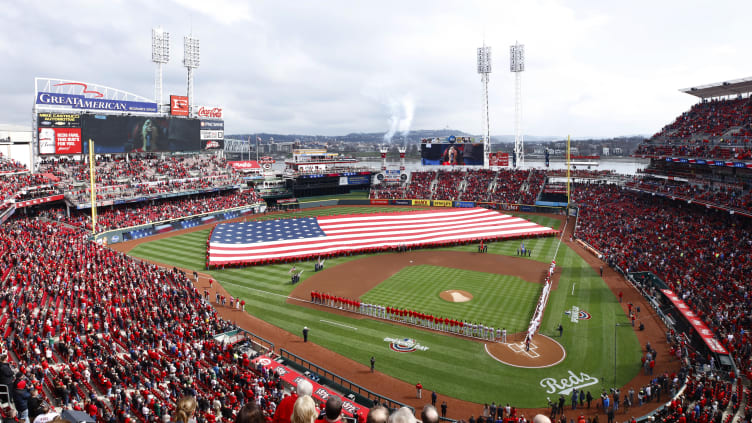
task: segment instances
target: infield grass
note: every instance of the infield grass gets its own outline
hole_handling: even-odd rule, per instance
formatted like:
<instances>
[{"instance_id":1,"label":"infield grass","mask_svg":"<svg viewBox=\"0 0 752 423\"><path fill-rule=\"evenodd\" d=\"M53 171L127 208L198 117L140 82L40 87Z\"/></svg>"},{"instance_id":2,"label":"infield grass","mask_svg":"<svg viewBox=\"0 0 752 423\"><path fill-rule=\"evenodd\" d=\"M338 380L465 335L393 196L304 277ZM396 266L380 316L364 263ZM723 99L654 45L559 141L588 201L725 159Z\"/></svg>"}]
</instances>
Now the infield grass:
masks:
<instances>
[{"instance_id":1,"label":"infield grass","mask_svg":"<svg viewBox=\"0 0 752 423\"><path fill-rule=\"evenodd\" d=\"M540 293L540 284L531 283L512 276L427 265L406 267L362 296L361 300L367 303L397 307L465 321L479 323L496 328L505 328L511 333L525 330L530 317L531 307L537 300ZM472 300L465 302L449 302L440 298L440 293L447 290L462 290L472 294Z\"/></svg>"},{"instance_id":2,"label":"infield grass","mask_svg":"<svg viewBox=\"0 0 752 423\"><path fill-rule=\"evenodd\" d=\"M632 327L614 325L628 322L617 299L594 270L572 250L563 244L555 260L561 273L558 289L552 291L540 332L551 335L567 349L565 361L553 367L541 369L521 369L501 364L487 354L482 343L370 319L356 319L286 303L286 298L294 287L289 284L290 264L208 271L204 267L208 229L145 243L132 250L131 255L210 274L234 296L244 298L248 312L284 330L298 334L304 325L310 327L310 340L367 366L370 356L375 356L377 369L412 384L420 381L427 390L434 390L439 394L480 403L506 403L525 408L546 406L546 397L558 397L558 391L552 392L545 379L552 378L557 381L583 372L599 381L587 388L596 398L601 389L626 383L640 370L640 348ZM541 286L513 278L508 280L484 273L473 275L452 273L458 269L417 266L415 270L407 268L365 295L384 305L403 305L422 309L438 290L448 287L470 291L480 289L482 299L455 310L481 321L509 314L497 321L509 328L526 327ZM341 207L332 209L314 209L289 213L291 217L405 210L397 207ZM534 250L530 260L547 263L552 259L558 239L550 237L525 240L525 246ZM413 338L429 350L398 354L390 349L384 338ZM489 243L489 254L515 255L521 240ZM593 319L572 323L564 313L574 305L591 314ZM551 216L522 216L540 224L558 228L558 221ZM366 256L359 255L326 260L326 268ZM499 293L488 295L487 288L475 288L480 282L504 286ZM297 269L304 269L302 280L313 274L313 261L297 264ZM445 249L463 251L475 251L475 244ZM565 327L560 339L555 330L560 323ZM448 308L446 317L463 318L454 315L455 309ZM457 288L460 279L469 280L465 288ZM415 288L407 292L404 284L414 284ZM258 218L280 218L286 215L271 215ZM499 297L513 305L497 303ZM425 307L438 307L437 303L428 302ZM325 368L328 363L317 363Z\"/></svg>"}]
</instances>

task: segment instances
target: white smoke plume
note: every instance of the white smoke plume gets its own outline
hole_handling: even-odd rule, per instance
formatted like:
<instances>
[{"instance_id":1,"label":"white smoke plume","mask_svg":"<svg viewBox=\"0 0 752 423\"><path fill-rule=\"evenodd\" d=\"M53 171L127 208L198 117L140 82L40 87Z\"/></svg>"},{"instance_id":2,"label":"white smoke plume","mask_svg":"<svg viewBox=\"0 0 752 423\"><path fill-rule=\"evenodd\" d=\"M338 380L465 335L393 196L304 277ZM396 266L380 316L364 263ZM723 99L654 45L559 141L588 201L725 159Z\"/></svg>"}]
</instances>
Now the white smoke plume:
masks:
<instances>
[{"instance_id":1,"label":"white smoke plume","mask_svg":"<svg viewBox=\"0 0 752 423\"><path fill-rule=\"evenodd\" d=\"M393 136L399 131L400 135L406 138L409 133L414 116L415 106L414 100L411 94L407 94L400 99L389 99L389 106L391 115L388 121L389 127L388 131L384 135L384 143L391 143Z\"/></svg>"}]
</instances>

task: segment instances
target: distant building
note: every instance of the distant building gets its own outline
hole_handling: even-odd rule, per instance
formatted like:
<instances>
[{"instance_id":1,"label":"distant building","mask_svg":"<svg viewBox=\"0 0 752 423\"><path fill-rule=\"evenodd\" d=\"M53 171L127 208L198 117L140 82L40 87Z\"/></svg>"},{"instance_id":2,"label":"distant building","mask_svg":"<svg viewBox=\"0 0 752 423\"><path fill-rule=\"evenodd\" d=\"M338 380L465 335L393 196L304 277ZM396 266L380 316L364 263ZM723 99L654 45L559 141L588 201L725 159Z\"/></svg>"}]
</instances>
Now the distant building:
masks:
<instances>
[{"instance_id":1,"label":"distant building","mask_svg":"<svg viewBox=\"0 0 752 423\"><path fill-rule=\"evenodd\" d=\"M609 147L603 147L603 151L602 155L604 156L608 156L609 155L609 151L610 151Z\"/></svg>"},{"instance_id":2,"label":"distant building","mask_svg":"<svg viewBox=\"0 0 752 423\"><path fill-rule=\"evenodd\" d=\"M623 153L623 151L621 147L614 147L613 150L613 155L622 155Z\"/></svg>"}]
</instances>

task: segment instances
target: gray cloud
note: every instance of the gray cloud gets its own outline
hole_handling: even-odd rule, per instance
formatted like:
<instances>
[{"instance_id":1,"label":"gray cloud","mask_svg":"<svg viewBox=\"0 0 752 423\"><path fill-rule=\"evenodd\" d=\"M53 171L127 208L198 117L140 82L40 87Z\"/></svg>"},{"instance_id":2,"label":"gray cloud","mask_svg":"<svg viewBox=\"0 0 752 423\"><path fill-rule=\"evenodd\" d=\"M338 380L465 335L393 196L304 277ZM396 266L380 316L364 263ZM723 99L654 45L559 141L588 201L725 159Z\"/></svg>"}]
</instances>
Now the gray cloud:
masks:
<instances>
[{"instance_id":1,"label":"gray cloud","mask_svg":"<svg viewBox=\"0 0 752 423\"><path fill-rule=\"evenodd\" d=\"M201 40L201 67L195 72L196 103L225 107L227 132L277 132L333 135L360 131L387 132L392 114L387 102L410 94L416 106L410 129L451 127L473 133L481 133L481 85L475 70L475 50L484 41L493 48L493 71L489 88L492 135L513 133L514 78L508 71L508 46L518 40L526 45L527 70L523 75L524 133L587 136L607 136L655 132L695 102L692 97L677 92L678 88L749 76L752 59L746 53L746 18L752 4L734 2L690 8L685 1L620 3L564 2L551 0L450 2L446 1L315 2L169 1L161 2L72 0L68 2L15 2L0 0L4 19L0 39L0 73L3 77L2 122L29 125L35 75L98 83L152 97L154 65L150 62L150 29L159 25L171 33L171 61L164 69L165 95L185 93L186 70L182 67L182 37L191 32Z\"/></svg>"}]
</instances>

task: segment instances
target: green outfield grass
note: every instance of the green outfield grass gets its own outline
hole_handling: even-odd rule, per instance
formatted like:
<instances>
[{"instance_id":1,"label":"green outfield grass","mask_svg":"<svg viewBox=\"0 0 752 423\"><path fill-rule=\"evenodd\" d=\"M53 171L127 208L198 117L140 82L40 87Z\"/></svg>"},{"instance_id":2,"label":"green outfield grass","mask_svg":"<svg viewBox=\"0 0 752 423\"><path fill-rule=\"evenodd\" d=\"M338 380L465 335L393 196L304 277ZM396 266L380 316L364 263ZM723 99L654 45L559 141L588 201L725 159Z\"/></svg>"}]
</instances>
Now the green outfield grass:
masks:
<instances>
[{"instance_id":1,"label":"green outfield grass","mask_svg":"<svg viewBox=\"0 0 752 423\"><path fill-rule=\"evenodd\" d=\"M540 407L546 405L546 397L558 397L558 391L551 393L545 378L552 378L556 381L583 373L598 379L598 383L584 388L597 396L602 388L627 383L640 370L640 349L632 327L615 325L628 322L616 298L594 271L572 250L563 244L555 260L562 273L558 289L552 292L541 329L541 333L553 335L560 322L564 328L564 336L554 338L566 347L567 355L563 362L554 367L541 369L521 369L501 364L487 354L482 343L368 319L355 319L286 303L286 298L293 288L289 283L289 264L210 271L203 270L208 229L142 244L130 252L135 256L210 274L232 294L245 299L250 313L284 330L299 334L304 324L310 328L310 340L367 366L370 356L375 356L377 369L409 383L422 382L425 388L444 395L481 403L509 403L518 407ZM417 266L401 272L366 294L388 305L397 305L398 301L418 309L444 286L471 291L478 288L482 293L457 311L478 319L500 315L498 322L513 327L525 327L541 285L479 272L455 273L456 269ZM525 240L525 247L534 249L530 260L547 263L552 259L558 239L551 237ZM401 210L395 207L353 208L341 207L336 209L308 210L266 218L392 211ZM384 338L413 338L429 350L410 353L398 353L390 350ZM514 256L522 242L518 240L490 243L488 253ZM590 313L593 319L572 323L564 313L574 305ZM557 227L559 222L549 216L523 216L543 225ZM362 259L365 255L327 259L327 269L347 261ZM298 269L305 269L302 279L313 274L313 262L297 264ZM481 283L502 286L498 293L489 296L488 287L475 287ZM475 244L445 249L461 251L475 251ZM498 303L497 297L507 297L513 305ZM447 317L463 318L447 314L455 309L446 308ZM467 288L456 288L458 283L467 283ZM424 287L408 287L416 281ZM426 303L426 307L434 307L436 303Z\"/></svg>"}]
</instances>

